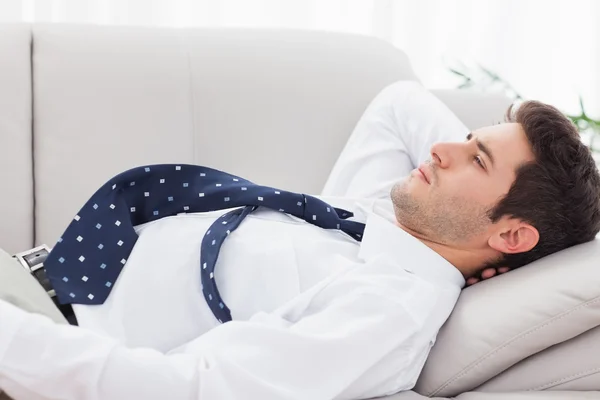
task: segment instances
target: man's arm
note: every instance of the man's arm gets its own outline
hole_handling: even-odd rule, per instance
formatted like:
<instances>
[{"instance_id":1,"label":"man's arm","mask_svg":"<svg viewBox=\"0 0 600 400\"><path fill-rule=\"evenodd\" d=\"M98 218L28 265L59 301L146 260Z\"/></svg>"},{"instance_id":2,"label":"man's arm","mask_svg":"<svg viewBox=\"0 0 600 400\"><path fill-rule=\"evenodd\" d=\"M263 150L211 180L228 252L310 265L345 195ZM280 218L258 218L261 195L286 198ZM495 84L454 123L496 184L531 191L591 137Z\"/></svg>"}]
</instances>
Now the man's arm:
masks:
<instances>
[{"instance_id":1,"label":"man's arm","mask_svg":"<svg viewBox=\"0 0 600 400\"><path fill-rule=\"evenodd\" d=\"M294 306L271 314L258 314L249 321L225 323L168 355L147 348L129 349L113 340L73 326L55 324L46 317L28 313L0 300L0 387L15 398L39 399L58 398L69 400L171 399L186 400L236 400L244 398L265 400L370 398L409 388L414 384L437 331L452 309L443 304L450 302L434 286L398 268L397 263L374 261L316 286L302 295Z\"/></svg>"},{"instance_id":2,"label":"man's arm","mask_svg":"<svg viewBox=\"0 0 600 400\"><path fill-rule=\"evenodd\" d=\"M436 97L424 88L420 83L411 81L399 81L383 89L370 104L358 123L336 163L322 191L322 196L337 196L357 198L387 198L393 185L430 157L429 151L432 144L439 141L464 141L469 129Z\"/></svg>"}]
</instances>

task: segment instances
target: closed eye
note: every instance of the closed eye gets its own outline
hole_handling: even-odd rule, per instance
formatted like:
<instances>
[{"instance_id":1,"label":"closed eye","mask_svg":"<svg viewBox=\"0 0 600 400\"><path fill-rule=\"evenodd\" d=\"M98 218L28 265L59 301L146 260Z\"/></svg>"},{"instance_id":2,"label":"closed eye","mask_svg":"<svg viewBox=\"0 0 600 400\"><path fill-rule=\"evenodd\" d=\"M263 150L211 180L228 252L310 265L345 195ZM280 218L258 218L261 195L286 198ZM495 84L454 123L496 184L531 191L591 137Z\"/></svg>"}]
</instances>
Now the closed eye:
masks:
<instances>
[{"instance_id":1,"label":"closed eye","mask_svg":"<svg viewBox=\"0 0 600 400\"><path fill-rule=\"evenodd\" d=\"M474 159L477 164L479 164L480 167L485 170L485 166L484 164L481 156L474 156Z\"/></svg>"},{"instance_id":2,"label":"closed eye","mask_svg":"<svg viewBox=\"0 0 600 400\"><path fill-rule=\"evenodd\" d=\"M494 168L494 157L489 147L484 143L480 140L471 132L466 137L467 141L474 139L477 145L478 149L486 155L489 160L491 164L491 167ZM481 156L476 156L480 158L477 162L481 164L482 168L486 169L485 164Z\"/></svg>"}]
</instances>

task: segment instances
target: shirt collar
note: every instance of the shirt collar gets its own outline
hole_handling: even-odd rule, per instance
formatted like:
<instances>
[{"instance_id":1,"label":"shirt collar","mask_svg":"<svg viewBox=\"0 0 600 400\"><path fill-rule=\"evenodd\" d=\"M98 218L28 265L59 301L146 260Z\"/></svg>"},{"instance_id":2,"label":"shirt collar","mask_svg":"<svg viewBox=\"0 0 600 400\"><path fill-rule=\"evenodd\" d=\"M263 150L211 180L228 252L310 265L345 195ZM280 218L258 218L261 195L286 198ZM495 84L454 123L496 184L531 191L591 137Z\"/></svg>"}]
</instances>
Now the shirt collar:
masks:
<instances>
[{"instance_id":1,"label":"shirt collar","mask_svg":"<svg viewBox=\"0 0 600 400\"><path fill-rule=\"evenodd\" d=\"M401 267L430 281L449 283L463 289L465 283L465 279L456 267L416 238L386 219L372 211L367 216L366 225L358 256L366 262L379 254L386 254L397 260Z\"/></svg>"}]
</instances>

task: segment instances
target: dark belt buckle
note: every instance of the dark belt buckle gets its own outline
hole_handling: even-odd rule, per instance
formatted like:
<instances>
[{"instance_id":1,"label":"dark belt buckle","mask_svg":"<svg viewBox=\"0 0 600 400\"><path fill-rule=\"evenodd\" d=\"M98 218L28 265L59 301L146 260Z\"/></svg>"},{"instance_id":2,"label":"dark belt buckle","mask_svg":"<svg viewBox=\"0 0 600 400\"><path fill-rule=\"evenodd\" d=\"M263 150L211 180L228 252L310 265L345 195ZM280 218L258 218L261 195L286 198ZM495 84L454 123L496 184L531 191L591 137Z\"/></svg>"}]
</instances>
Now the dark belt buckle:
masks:
<instances>
[{"instance_id":1,"label":"dark belt buckle","mask_svg":"<svg viewBox=\"0 0 600 400\"><path fill-rule=\"evenodd\" d=\"M44 267L44 263L50 252L50 248L45 244L29 250L15 254L13 257L30 273L34 276L37 281L43 286L49 296L52 298L56 297L56 293L52 288L46 274Z\"/></svg>"}]
</instances>

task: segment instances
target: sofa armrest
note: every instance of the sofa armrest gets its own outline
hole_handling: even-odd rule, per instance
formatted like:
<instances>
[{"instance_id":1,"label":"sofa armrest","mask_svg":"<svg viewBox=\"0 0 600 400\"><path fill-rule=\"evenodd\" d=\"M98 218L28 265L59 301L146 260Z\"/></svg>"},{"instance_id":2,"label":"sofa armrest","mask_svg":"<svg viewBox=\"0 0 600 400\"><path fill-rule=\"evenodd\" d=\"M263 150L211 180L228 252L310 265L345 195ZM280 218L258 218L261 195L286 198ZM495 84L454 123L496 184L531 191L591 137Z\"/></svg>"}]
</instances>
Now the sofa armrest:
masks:
<instances>
[{"instance_id":1,"label":"sofa armrest","mask_svg":"<svg viewBox=\"0 0 600 400\"><path fill-rule=\"evenodd\" d=\"M497 124L504 121L504 116L508 108L512 102L510 98L500 93L486 93L455 89L447 89L443 90L431 90L431 92L447 105L468 128L473 130L482 127Z\"/></svg>"}]
</instances>

